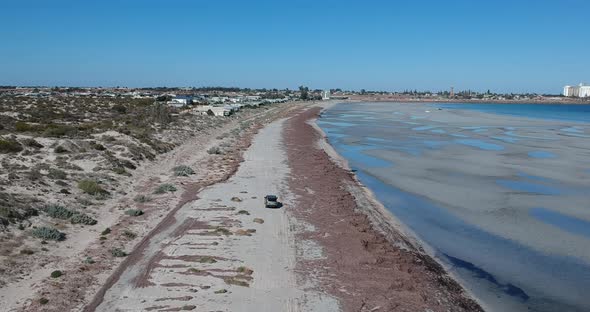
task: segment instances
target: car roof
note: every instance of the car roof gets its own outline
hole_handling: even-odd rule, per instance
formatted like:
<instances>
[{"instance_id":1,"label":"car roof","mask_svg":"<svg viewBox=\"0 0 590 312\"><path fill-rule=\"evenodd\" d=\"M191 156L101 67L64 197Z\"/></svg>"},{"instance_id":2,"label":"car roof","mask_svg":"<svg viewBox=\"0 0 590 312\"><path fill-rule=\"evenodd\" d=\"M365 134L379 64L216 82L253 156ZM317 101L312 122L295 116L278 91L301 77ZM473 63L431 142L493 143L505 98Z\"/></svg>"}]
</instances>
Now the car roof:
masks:
<instances>
[{"instance_id":1,"label":"car roof","mask_svg":"<svg viewBox=\"0 0 590 312\"><path fill-rule=\"evenodd\" d=\"M277 199L277 196L273 195L267 195L266 198L268 199L272 199L270 200L274 199Z\"/></svg>"}]
</instances>

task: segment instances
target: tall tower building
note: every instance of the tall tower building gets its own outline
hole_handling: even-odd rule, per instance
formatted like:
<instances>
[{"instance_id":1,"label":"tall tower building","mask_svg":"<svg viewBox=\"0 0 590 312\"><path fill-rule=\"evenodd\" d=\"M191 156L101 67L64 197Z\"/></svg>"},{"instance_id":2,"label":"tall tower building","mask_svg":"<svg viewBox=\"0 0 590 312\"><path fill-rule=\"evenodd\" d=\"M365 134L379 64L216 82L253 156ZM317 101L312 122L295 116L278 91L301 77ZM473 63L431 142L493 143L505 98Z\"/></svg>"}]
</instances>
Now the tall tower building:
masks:
<instances>
[{"instance_id":1,"label":"tall tower building","mask_svg":"<svg viewBox=\"0 0 590 312\"><path fill-rule=\"evenodd\" d=\"M455 93L454 95L454 87L451 86L450 91L450 96L451 98L454 97Z\"/></svg>"}]
</instances>

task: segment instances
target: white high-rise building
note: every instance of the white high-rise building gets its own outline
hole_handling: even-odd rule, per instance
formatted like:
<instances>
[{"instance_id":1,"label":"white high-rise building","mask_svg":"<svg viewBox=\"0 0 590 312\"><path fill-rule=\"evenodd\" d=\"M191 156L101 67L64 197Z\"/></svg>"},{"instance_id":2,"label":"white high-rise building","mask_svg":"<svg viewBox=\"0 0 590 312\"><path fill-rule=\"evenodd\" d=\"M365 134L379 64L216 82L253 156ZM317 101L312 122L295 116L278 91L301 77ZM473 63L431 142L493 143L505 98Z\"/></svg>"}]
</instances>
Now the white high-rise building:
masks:
<instances>
[{"instance_id":1,"label":"white high-rise building","mask_svg":"<svg viewBox=\"0 0 590 312\"><path fill-rule=\"evenodd\" d=\"M329 100L331 96L330 90L326 90L322 91L322 100Z\"/></svg>"},{"instance_id":2,"label":"white high-rise building","mask_svg":"<svg viewBox=\"0 0 590 312\"><path fill-rule=\"evenodd\" d=\"M579 97L581 98L590 97L590 85L586 85L580 82L579 86L565 86L563 91L563 95L567 97Z\"/></svg>"}]
</instances>

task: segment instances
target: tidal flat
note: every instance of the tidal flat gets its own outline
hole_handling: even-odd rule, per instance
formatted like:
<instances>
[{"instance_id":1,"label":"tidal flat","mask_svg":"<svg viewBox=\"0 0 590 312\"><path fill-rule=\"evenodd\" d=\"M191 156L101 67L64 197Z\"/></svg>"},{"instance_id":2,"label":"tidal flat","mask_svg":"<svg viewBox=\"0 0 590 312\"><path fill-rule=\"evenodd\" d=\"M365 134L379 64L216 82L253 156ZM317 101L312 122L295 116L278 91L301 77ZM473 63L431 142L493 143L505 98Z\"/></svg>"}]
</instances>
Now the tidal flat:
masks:
<instances>
[{"instance_id":1,"label":"tidal flat","mask_svg":"<svg viewBox=\"0 0 590 312\"><path fill-rule=\"evenodd\" d=\"M360 181L372 190L378 199L422 241L437 259L448 267L489 310L531 311L587 311L590 307L585 291L590 285L590 193L590 124L571 120L555 120L496 114L473 110L451 109L433 104L411 103L341 103L324 112L317 122L327 135L330 142L356 172Z\"/></svg>"}]
</instances>

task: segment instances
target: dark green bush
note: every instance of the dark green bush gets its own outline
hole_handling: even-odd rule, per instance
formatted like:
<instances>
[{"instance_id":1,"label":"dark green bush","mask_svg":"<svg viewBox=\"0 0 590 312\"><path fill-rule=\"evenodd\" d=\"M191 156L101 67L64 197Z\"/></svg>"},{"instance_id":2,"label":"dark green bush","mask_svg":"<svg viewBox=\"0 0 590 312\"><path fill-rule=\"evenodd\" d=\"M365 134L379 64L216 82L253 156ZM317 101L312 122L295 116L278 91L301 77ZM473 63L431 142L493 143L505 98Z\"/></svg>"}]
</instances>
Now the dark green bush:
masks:
<instances>
[{"instance_id":1,"label":"dark green bush","mask_svg":"<svg viewBox=\"0 0 590 312\"><path fill-rule=\"evenodd\" d=\"M46 240L50 240L61 241L65 240L66 236L65 233L60 232L56 229L48 227L40 227L32 230L31 234L35 237Z\"/></svg>"},{"instance_id":2,"label":"dark green bush","mask_svg":"<svg viewBox=\"0 0 590 312\"><path fill-rule=\"evenodd\" d=\"M93 225L97 224L97 221L91 217L85 214L79 213L77 213L73 215L70 220L72 224L76 224Z\"/></svg>"},{"instance_id":3,"label":"dark green bush","mask_svg":"<svg viewBox=\"0 0 590 312\"><path fill-rule=\"evenodd\" d=\"M21 121L17 121L15 124L15 129L17 132L21 132L34 131L39 127L37 126L28 124L28 123Z\"/></svg>"},{"instance_id":4,"label":"dark green bush","mask_svg":"<svg viewBox=\"0 0 590 312\"><path fill-rule=\"evenodd\" d=\"M65 171L58 169L54 168L50 168L48 173L48 177L52 179L59 180L63 180L67 179L67 174Z\"/></svg>"},{"instance_id":5,"label":"dark green bush","mask_svg":"<svg viewBox=\"0 0 590 312\"><path fill-rule=\"evenodd\" d=\"M117 174L122 175L130 176L131 174L127 172L125 168L123 167L116 167L112 169L113 172Z\"/></svg>"},{"instance_id":6,"label":"dark green bush","mask_svg":"<svg viewBox=\"0 0 590 312\"><path fill-rule=\"evenodd\" d=\"M23 150L23 148L21 144L16 141L12 140L8 140L0 139L0 153L17 153Z\"/></svg>"},{"instance_id":7,"label":"dark green bush","mask_svg":"<svg viewBox=\"0 0 590 312\"><path fill-rule=\"evenodd\" d=\"M173 192L177 191L177 189L174 185L166 183L161 185L155 190L155 192L153 193L160 194L161 194L169 192Z\"/></svg>"},{"instance_id":8,"label":"dark green bush","mask_svg":"<svg viewBox=\"0 0 590 312\"><path fill-rule=\"evenodd\" d=\"M78 182L78 187L84 192L91 195L96 195L109 193L101 187L96 181L92 180L85 179Z\"/></svg>"},{"instance_id":9,"label":"dark green bush","mask_svg":"<svg viewBox=\"0 0 590 312\"><path fill-rule=\"evenodd\" d=\"M130 239L133 239L137 237L137 235L133 232L128 230L124 230L123 233L124 236Z\"/></svg>"},{"instance_id":10,"label":"dark green bush","mask_svg":"<svg viewBox=\"0 0 590 312\"><path fill-rule=\"evenodd\" d=\"M127 256L127 253L121 249L119 248L115 248L111 250L111 253L113 257L123 257Z\"/></svg>"},{"instance_id":11,"label":"dark green bush","mask_svg":"<svg viewBox=\"0 0 590 312\"><path fill-rule=\"evenodd\" d=\"M184 165L180 165L173 168L173 171L176 176L187 176L192 175L195 173L193 169L191 167Z\"/></svg>"},{"instance_id":12,"label":"dark green bush","mask_svg":"<svg viewBox=\"0 0 590 312\"><path fill-rule=\"evenodd\" d=\"M51 124L47 126L44 132L45 136L55 137L59 137L75 135L77 133L78 129L75 127L67 125L61 125Z\"/></svg>"},{"instance_id":13,"label":"dark green bush","mask_svg":"<svg viewBox=\"0 0 590 312\"><path fill-rule=\"evenodd\" d=\"M140 216L144 214L145 213L141 210L137 209L130 209L126 211L125 210L125 214L129 216Z\"/></svg>"},{"instance_id":14,"label":"dark green bush","mask_svg":"<svg viewBox=\"0 0 590 312\"><path fill-rule=\"evenodd\" d=\"M149 196L143 195L139 195L134 198L134 200L135 202L142 203L150 202L152 200Z\"/></svg>"},{"instance_id":15,"label":"dark green bush","mask_svg":"<svg viewBox=\"0 0 590 312\"><path fill-rule=\"evenodd\" d=\"M44 305L48 303L50 301L46 298L43 297L39 299L39 303L42 305Z\"/></svg>"},{"instance_id":16,"label":"dark green bush","mask_svg":"<svg viewBox=\"0 0 590 312\"><path fill-rule=\"evenodd\" d=\"M30 138L29 138L23 140L23 144L26 146L36 148L42 148L45 147L34 139Z\"/></svg>"},{"instance_id":17,"label":"dark green bush","mask_svg":"<svg viewBox=\"0 0 590 312\"><path fill-rule=\"evenodd\" d=\"M107 235L111 233L111 229L109 228L107 228L101 232L101 235Z\"/></svg>"},{"instance_id":18,"label":"dark green bush","mask_svg":"<svg viewBox=\"0 0 590 312\"><path fill-rule=\"evenodd\" d=\"M60 270L56 270L50 273L52 274L50 276L53 278L58 278L62 276L63 274Z\"/></svg>"},{"instance_id":19,"label":"dark green bush","mask_svg":"<svg viewBox=\"0 0 590 312\"><path fill-rule=\"evenodd\" d=\"M209 149L208 148L207 153L212 154L222 154L222 152L220 148L218 147L213 147Z\"/></svg>"},{"instance_id":20,"label":"dark green bush","mask_svg":"<svg viewBox=\"0 0 590 312\"><path fill-rule=\"evenodd\" d=\"M91 142L90 143L91 147L95 149L95 150L102 151L106 150L106 147L103 145L99 143L93 141Z\"/></svg>"},{"instance_id":21,"label":"dark green bush","mask_svg":"<svg viewBox=\"0 0 590 312\"><path fill-rule=\"evenodd\" d=\"M61 219L66 220L73 216L75 213L74 211L70 210L63 206L55 204L51 204L46 206L41 209L43 211L48 215L53 218Z\"/></svg>"},{"instance_id":22,"label":"dark green bush","mask_svg":"<svg viewBox=\"0 0 590 312\"><path fill-rule=\"evenodd\" d=\"M54 150L55 153L68 153L69 151L64 147L60 145L61 146L57 146Z\"/></svg>"}]
</instances>

